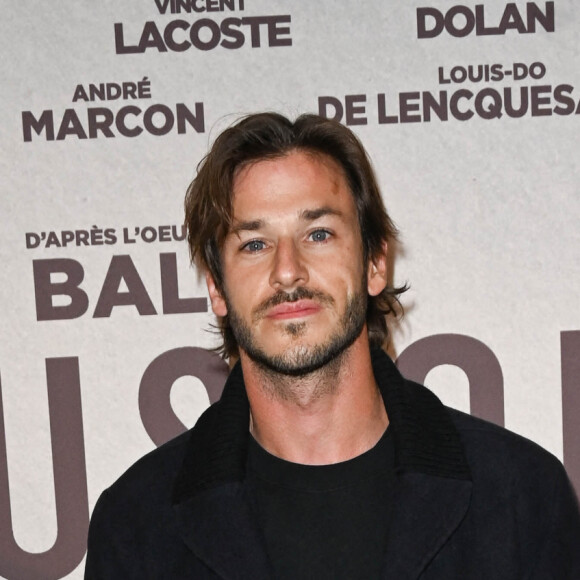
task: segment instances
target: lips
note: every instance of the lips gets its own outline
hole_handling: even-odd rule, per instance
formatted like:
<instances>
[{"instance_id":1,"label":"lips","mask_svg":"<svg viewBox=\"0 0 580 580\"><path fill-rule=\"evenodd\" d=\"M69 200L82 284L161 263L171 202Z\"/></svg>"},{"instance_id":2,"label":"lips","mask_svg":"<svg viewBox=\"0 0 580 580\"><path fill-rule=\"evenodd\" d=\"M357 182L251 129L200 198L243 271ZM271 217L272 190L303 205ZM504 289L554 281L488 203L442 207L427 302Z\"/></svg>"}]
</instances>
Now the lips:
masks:
<instances>
[{"instance_id":1,"label":"lips","mask_svg":"<svg viewBox=\"0 0 580 580\"><path fill-rule=\"evenodd\" d=\"M268 311L267 316L268 318L276 320L281 320L293 318L298 318L308 316L315 314L321 310L321 305L314 301L306 299L293 302L285 302L273 307Z\"/></svg>"}]
</instances>

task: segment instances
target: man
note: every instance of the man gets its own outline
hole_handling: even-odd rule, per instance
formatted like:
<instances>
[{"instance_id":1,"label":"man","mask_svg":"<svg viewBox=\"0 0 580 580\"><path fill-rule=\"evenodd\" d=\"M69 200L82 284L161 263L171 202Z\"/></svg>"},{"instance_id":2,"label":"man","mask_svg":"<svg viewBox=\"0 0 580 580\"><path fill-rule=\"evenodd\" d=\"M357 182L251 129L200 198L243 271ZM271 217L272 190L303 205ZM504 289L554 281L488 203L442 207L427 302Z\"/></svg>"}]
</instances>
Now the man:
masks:
<instances>
[{"instance_id":1,"label":"man","mask_svg":"<svg viewBox=\"0 0 580 580\"><path fill-rule=\"evenodd\" d=\"M91 522L85 578L299 579L303 578L484 579L580 579L580 520L576 501L561 464L538 446L501 428L444 407L426 388L405 380L380 348L387 338L385 315L396 312L397 295L404 290L387 285L387 244L397 233L385 210L367 155L356 137L340 124L311 115L300 116L294 123L277 114L250 115L218 137L186 195L186 215L192 259L205 271L212 307L224 339L222 353L232 360L238 358L219 402L208 409L192 430L145 456L100 497Z\"/></svg>"}]
</instances>

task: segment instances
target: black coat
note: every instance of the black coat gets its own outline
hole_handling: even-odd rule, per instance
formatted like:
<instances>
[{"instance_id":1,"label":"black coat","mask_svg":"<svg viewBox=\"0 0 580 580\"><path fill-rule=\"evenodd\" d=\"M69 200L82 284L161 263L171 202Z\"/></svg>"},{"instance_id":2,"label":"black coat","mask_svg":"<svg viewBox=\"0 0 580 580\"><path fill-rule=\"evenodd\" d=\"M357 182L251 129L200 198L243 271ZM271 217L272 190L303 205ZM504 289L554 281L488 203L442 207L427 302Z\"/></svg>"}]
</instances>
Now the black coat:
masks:
<instances>
[{"instance_id":1,"label":"black coat","mask_svg":"<svg viewBox=\"0 0 580 580\"><path fill-rule=\"evenodd\" d=\"M561 463L537 445L502 428L447 408L426 387L404 380L386 354L373 353L373 368L385 402L394 440L396 472L394 505L382 579L580 580L580 518L577 502ZM269 579L272 575L261 532L251 509L245 482L249 411L240 365L229 376L221 399L204 413L193 429L143 457L100 497L91 518L85 579Z\"/></svg>"}]
</instances>

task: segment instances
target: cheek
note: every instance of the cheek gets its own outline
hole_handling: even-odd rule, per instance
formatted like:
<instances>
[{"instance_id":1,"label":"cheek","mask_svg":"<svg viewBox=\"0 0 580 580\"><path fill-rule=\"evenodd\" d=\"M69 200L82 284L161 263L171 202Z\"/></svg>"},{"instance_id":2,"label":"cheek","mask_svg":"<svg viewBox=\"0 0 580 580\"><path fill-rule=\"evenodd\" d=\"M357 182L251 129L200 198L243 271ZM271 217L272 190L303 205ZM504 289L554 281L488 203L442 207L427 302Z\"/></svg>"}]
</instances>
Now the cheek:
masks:
<instances>
[{"instance_id":1,"label":"cheek","mask_svg":"<svg viewBox=\"0 0 580 580\"><path fill-rule=\"evenodd\" d=\"M345 256L337 260L330 260L325 263L323 268L318 268L317 275L310 277L310 287L319 289L333 296L337 303L347 300L354 295L367 290L367 283L366 272L355 263L347 263L353 259Z\"/></svg>"},{"instance_id":2,"label":"cheek","mask_svg":"<svg viewBox=\"0 0 580 580\"><path fill-rule=\"evenodd\" d=\"M241 296L243 300L255 298L259 295L268 284L271 269L271 265L267 259L261 260L248 260L234 261L224 260L224 270L226 285L232 291L228 296L230 297L235 296L238 300Z\"/></svg>"},{"instance_id":3,"label":"cheek","mask_svg":"<svg viewBox=\"0 0 580 580\"><path fill-rule=\"evenodd\" d=\"M250 275L238 275L234 277L228 277L225 292L227 300L227 305L230 310L234 310L239 316L244 317L250 316L252 311L263 298L258 281L253 279Z\"/></svg>"}]
</instances>

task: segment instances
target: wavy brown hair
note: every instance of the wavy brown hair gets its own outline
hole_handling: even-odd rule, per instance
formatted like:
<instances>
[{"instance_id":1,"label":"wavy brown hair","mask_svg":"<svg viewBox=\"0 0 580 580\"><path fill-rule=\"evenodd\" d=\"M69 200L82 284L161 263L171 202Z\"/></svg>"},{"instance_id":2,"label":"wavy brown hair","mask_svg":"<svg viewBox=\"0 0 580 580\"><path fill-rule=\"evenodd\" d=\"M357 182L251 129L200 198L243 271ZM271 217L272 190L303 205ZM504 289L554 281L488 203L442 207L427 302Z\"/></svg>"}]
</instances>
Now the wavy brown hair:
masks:
<instances>
[{"instance_id":1,"label":"wavy brown hair","mask_svg":"<svg viewBox=\"0 0 580 580\"><path fill-rule=\"evenodd\" d=\"M301 150L330 157L342 168L355 201L363 244L365 262L383 252L383 243L396 239L397 229L387 213L366 151L352 131L335 121L311 114L301 115L293 122L278 113L261 113L245 117L219 135L208 153L199 163L196 176L187 189L185 201L185 222L188 232L188 243L192 262L202 269L210 272L219 291L224 291L220 251L232 223L233 183L238 171L247 164L261 160L282 157L292 151ZM386 315L397 315L400 309L398 296L407 289L406 285L401 287L387 286L378 296L368 297L366 321L371 345L380 346L386 341L388 334ZM224 342L217 350L226 357L238 356L238 346L226 316L217 320Z\"/></svg>"}]
</instances>

